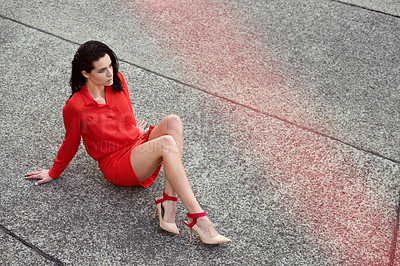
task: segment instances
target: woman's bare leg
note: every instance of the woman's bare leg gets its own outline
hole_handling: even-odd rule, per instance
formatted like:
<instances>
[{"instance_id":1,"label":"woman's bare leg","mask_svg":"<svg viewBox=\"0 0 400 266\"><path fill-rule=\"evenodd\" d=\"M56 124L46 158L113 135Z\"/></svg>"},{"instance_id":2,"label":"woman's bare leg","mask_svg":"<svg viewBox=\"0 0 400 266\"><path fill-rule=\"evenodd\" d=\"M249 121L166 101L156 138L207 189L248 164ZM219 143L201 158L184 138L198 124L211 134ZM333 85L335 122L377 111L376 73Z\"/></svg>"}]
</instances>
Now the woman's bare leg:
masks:
<instances>
[{"instance_id":1,"label":"woman's bare leg","mask_svg":"<svg viewBox=\"0 0 400 266\"><path fill-rule=\"evenodd\" d=\"M182 154L182 141L175 141L174 137L170 135L162 135L159 137L155 138L156 134L160 134L164 130L155 131L158 126L152 131L150 136L152 139L145 143L133 149L131 155L131 161L132 167L138 179L142 181L148 177L154 172L161 162L163 162L166 181L166 189L170 189L179 196L187 211L191 213L197 213L203 211L196 199L193 193L183 167L181 158ZM207 217L202 217L198 219L198 225L204 233L211 237L218 235ZM165 210L169 209L170 201L165 201L165 205L163 204Z\"/></svg>"},{"instance_id":2,"label":"woman's bare leg","mask_svg":"<svg viewBox=\"0 0 400 266\"><path fill-rule=\"evenodd\" d=\"M168 115L162 119L160 123L153 129L149 136L148 140L152 140L162 136L168 135L172 136L178 146L180 157L182 159L183 135L183 128L182 123L180 119L177 115ZM174 205L169 208L167 206L165 216L168 222L174 222L168 218L174 219L175 216L176 202L171 202L169 201L162 204L169 205L167 204ZM166 178L165 180L165 188L164 190L167 195L173 196L177 196L175 191ZM169 214L169 210L174 211Z\"/></svg>"},{"instance_id":3,"label":"woman's bare leg","mask_svg":"<svg viewBox=\"0 0 400 266\"><path fill-rule=\"evenodd\" d=\"M180 198L186 209L190 212L198 212L202 210L194 196L182 165L177 147L174 140L171 136L167 135L147 142L133 149L131 153L131 165L138 179L142 181L150 176L154 172L161 162L163 162L165 175L168 182L173 189L173 190Z\"/></svg>"},{"instance_id":4,"label":"woman's bare leg","mask_svg":"<svg viewBox=\"0 0 400 266\"><path fill-rule=\"evenodd\" d=\"M162 136L166 136L167 135L172 136L176 143L177 144L180 157L182 160L183 128L182 123L180 119L177 115L168 115L162 119L158 125L154 128L150 134L149 139L150 140L156 139ZM175 218L177 202L171 201L165 201L161 204L164 208L164 215L163 217L166 222L175 223ZM167 195L172 196L177 196L177 194L172 186L169 182L167 177L165 180L165 186L164 190ZM162 198L162 196L159 197Z\"/></svg>"}]
</instances>

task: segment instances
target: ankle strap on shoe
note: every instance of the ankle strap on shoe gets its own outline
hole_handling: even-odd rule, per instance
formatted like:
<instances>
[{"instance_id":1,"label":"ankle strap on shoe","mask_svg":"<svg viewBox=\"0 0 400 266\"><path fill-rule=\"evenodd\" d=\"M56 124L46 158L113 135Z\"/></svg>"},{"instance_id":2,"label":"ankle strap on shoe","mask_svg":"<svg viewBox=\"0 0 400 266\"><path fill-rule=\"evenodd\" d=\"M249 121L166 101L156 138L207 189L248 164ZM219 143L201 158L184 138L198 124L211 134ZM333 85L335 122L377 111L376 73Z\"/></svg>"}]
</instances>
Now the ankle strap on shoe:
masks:
<instances>
[{"instance_id":1,"label":"ankle strap on shoe","mask_svg":"<svg viewBox=\"0 0 400 266\"><path fill-rule=\"evenodd\" d=\"M191 228L197 223L197 219L201 217L206 216L206 213L204 212L199 212L201 213L197 213L191 214L193 213L187 213L187 217L193 219L193 221L189 224L185 222L184 223Z\"/></svg>"},{"instance_id":2,"label":"ankle strap on shoe","mask_svg":"<svg viewBox=\"0 0 400 266\"><path fill-rule=\"evenodd\" d=\"M156 205L157 204L160 203L166 200L175 201L179 200L178 199L178 197L174 197L167 195L164 191L162 195L163 197L164 198L157 200L156 201L156 197L154 200Z\"/></svg>"}]
</instances>

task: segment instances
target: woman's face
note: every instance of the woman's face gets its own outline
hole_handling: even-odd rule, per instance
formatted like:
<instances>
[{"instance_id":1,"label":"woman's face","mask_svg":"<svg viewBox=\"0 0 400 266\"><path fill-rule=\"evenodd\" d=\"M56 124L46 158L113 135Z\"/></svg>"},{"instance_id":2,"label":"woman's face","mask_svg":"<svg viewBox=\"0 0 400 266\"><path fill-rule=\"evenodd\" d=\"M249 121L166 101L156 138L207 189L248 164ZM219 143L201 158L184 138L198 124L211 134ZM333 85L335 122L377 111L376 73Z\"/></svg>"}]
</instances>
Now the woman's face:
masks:
<instances>
[{"instance_id":1,"label":"woman's face","mask_svg":"<svg viewBox=\"0 0 400 266\"><path fill-rule=\"evenodd\" d=\"M98 60L93 62L94 69L89 73L85 71L82 71L82 73L85 77L87 80L86 79L86 84L91 83L92 85L107 86L111 86L113 83L113 71L112 62L110 56L106 54Z\"/></svg>"}]
</instances>

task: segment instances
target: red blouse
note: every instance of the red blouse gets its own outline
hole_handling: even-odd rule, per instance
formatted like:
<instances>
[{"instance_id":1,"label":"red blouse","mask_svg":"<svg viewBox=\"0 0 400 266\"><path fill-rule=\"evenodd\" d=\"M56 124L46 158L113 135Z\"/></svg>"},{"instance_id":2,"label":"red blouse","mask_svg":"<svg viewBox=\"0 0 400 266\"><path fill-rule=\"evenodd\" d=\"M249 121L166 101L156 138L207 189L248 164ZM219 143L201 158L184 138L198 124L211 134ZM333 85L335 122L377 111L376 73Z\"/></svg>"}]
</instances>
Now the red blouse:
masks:
<instances>
[{"instance_id":1,"label":"red blouse","mask_svg":"<svg viewBox=\"0 0 400 266\"><path fill-rule=\"evenodd\" d=\"M122 91L118 92L114 92L111 87L105 87L106 104L98 104L90 95L85 85L69 99L67 101L63 109L63 116L66 133L62 144L53 165L48 174L54 179L60 175L68 165L77 152L80 144L81 136L87 152L94 160L98 161L115 151L120 149L140 138L141 136L139 132L133 112L126 83L122 74L118 72L118 75L121 81Z\"/></svg>"}]
</instances>

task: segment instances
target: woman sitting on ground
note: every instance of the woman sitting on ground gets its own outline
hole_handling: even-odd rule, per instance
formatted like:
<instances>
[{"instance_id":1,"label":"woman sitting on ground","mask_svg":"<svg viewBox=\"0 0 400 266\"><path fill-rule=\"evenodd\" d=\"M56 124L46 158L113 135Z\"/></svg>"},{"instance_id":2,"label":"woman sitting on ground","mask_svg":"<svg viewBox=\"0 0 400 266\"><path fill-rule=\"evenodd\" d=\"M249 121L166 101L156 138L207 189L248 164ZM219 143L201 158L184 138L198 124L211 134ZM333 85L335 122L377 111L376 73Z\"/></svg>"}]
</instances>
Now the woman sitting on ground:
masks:
<instances>
[{"instance_id":1,"label":"woman sitting on ground","mask_svg":"<svg viewBox=\"0 0 400 266\"><path fill-rule=\"evenodd\" d=\"M151 185L156 178L163 164L165 175L165 187L162 195L154 199L156 206L153 220L158 212L161 228L171 233L180 234L175 222L176 203L179 196L187 212L188 221L184 223L189 227L191 243L192 239L192 229L196 231L202 241L207 244L216 244L230 242L228 238L218 234L194 196L182 164L182 152L183 132L180 118L175 115L165 116L157 126L151 126L146 130L146 123L142 122L136 123L133 113L128 91L124 78L118 70L118 63L114 52L106 45L97 41L88 41L79 47L72 62L72 73L70 81L72 92L63 109L63 116L66 134L53 165L50 170L40 169L31 172L26 175L26 179L39 179L34 185L39 185L56 179L64 170L77 152L82 137L87 153L98 162L101 171L106 179L117 186L138 186L147 187Z\"/></svg>"}]
</instances>

